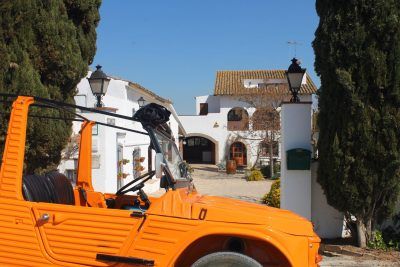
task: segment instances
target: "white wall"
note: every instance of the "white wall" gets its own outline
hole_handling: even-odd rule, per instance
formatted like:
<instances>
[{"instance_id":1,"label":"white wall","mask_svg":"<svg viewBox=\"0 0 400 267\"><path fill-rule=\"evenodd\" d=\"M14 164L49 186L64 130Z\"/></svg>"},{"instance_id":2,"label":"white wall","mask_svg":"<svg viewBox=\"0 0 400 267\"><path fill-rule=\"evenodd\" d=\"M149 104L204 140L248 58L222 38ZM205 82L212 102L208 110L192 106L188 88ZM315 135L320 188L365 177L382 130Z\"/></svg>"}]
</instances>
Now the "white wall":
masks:
<instances>
[{"instance_id":1,"label":"white wall","mask_svg":"<svg viewBox=\"0 0 400 267\"><path fill-rule=\"evenodd\" d=\"M343 214L329 205L321 187L317 181L317 173L318 163L315 162L311 164L311 170L287 170L287 159L286 151L296 148L303 148L311 151L311 104L303 103L289 104L283 104L281 114L281 123L282 127L281 140L282 151L281 162L281 208L290 210L312 221L314 225L315 232L322 238L337 238L343 235L344 218Z\"/></svg>"},{"instance_id":2,"label":"white wall","mask_svg":"<svg viewBox=\"0 0 400 267\"><path fill-rule=\"evenodd\" d=\"M245 108L250 116L254 113L255 109L245 102L239 100L238 97L230 96L217 96L208 95L196 97L196 114L199 114L200 108L200 103L209 103L209 113L206 115L181 115L179 118L189 136L201 136L207 138L215 143L216 147L216 163L226 160L229 153L229 146L238 135L246 137L250 139L244 139L240 140L247 146L247 152L248 166L251 166L255 161L259 142L251 140L258 136L249 136L249 132L243 131L228 131L227 124L227 117L228 113L232 108L237 107ZM311 101L311 95L301 95L301 101ZM219 127L214 127L215 123L217 123Z\"/></svg>"},{"instance_id":3,"label":"white wall","mask_svg":"<svg viewBox=\"0 0 400 267\"><path fill-rule=\"evenodd\" d=\"M197 115L189 116L178 116L183 125L187 133L187 137L194 136L201 136L209 139L214 142L216 150L215 158L217 163L220 161L224 154L224 152L221 147L221 142L224 138L224 130L220 130L225 126L222 125L221 114L217 113L211 113L206 116L195 116ZM218 127L214 127L215 123L218 123Z\"/></svg>"},{"instance_id":4,"label":"white wall","mask_svg":"<svg viewBox=\"0 0 400 267\"><path fill-rule=\"evenodd\" d=\"M312 213L311 221L313 222L315 232L322 238L341 238L344 230L344 214L338 211L327 203L326 197L320 185L317 181L318 162L311 163L312 183L312 201L311 205Z\"/></svg>"},{"instance_id":5,"label":"white wall","mask_svg":"<svg viewBox=\"0 0 400 267\"><path fill-rule=\"evenodd\" d=\"M199 115L200 111L200 103L208 103L208 112L211 113L219 113L220 111L220 96L206 95L204 96L199 96L195 97L196 103L196 114Z\"/></svg>"},{"instance_id":6,"label":"white wall","mask_svg":"<svg viewBox=\"0 0 400 267\"><path fill-rule=\"evenodd\" d=\"M209 111L208 115L196 116L198 115L188 116L178 116L183 125L189 137L190 136L201 136L213 141L216 146L216 163L226 160L229 155L229 146L232 139L236 136L234 131L228 131L227 126L227 113L234 107L247 107L246 103L237 100L232 97L226 96L202 96L196 98L196 105L197 115L199 112L199 104L209 101ZM248 146L251 144L245 140L241 141ZM248 160L253 161L251 155L247 155ZM216 113L211 113L210 110L216 111ZM247 148L249 154L251 149ZM214 127L217 123L218 127Z\"/></svg>"},{"instance_id":7,"label":"white wall","mask_svg":"<svg viewBox=\"0 0 400 267\"><path fill-rule=\"evenodd\" d=\"M310 220L311 216L311 170L287 170L287 162L286 151L297 148L303 148L311 151L311 103L289 103L282 105L281 116L281 147L282 151L281 156L281 208L290 210Z\"/></svg>"},{"instance_id":8,"label":"white wall","mask_svg":"<svg viewBox=\"0 0 400 267\"><path fill-rule=\"evenodd\" d=\"M99 158L100 164L99 168L92 167L92 177L94 189L101 192L115 192L117 188L118 162L117 155L118 144L123 145L123 158L130 162L122 166L123 172L129 174L127 178L123 179L123 183L126 184L134 178L133 160L132 153L135 148L140 148L142 157L145 157L145 161L141 165L146 168L142 173L147 172L148 160L148 148L150 141L149 136L99 125L95 126L98 129L97 134L92 136L94 152L92 151L94 158ZM130 117L133 116L133 109L138 110L139 108L137 101L141 96L146 100L146 104L153 102L164 105L169 109L170 107L168 103L162 103L141 91L129 86L129 82L123 80L111 79L107 92L103 99L104 106L108 108L114 108L116 113ZM100 114L84 112L80 114L90 120L106 123L110 123L109 119L115 120L115 125L131 129L145 132L140 123L104 115ZM76 99L77 105L84 105L88 107L94 107L97 100L92 93L88 82L85 77L77 86L78 91ZM178 142L178 138L179 124L171 114L170 119L170 126L173 134ZM148 191L155 191L159 189L158 182L149 182L144 189ZM79 133L81 122L73 122L73 131L75 134ZM64 161L59 167L59 170L66 172L68 161ZM105 110L109 112L114 112L111 110ZM90 76L91 72L87 74Z\"/></svg>"}]
</instances>

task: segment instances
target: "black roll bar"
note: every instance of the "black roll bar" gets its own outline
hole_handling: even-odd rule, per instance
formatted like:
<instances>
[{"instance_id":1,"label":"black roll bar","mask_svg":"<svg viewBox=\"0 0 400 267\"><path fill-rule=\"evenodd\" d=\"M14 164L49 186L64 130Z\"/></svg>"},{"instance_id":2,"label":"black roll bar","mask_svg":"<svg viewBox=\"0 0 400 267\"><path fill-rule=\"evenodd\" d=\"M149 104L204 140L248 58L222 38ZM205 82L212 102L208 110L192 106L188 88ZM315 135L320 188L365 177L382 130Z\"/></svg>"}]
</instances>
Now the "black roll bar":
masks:
<instances>
[{"instance_id":1,"label":"black roll bar","mask_svg":"<svg viewBox=\"0 0 400 267\"><path fill-rule=\"evenodd\" d=\"M87 111L89 112L101 114L115 117L127 120L134 121L139 121L137 120L136 120L132 117L127 116L109 112L97 109L85 107L73 104L63 102L44 98L35 96L25 95L12 94L4 93L0 93L0 96L7 97L16 97L20 96L33 97L35 101L44 103L53 104L62 107L67 107L79 109L83 111Z\"/></svg>"},{"instance_id":2,"label":"black roll bar","mask_svg":"<svg viewBox=\"0 0 400 267\"><path fill-rule=\"evenodd\" d=\"M132 117L122 115L104 111L92 108L89 108L81 106L48 99L34 96L13 94L4 93L0 93L0 97L13 97L24 96L31 97L38 103L34 103L32 106L40 107L45 108L52 108L57 109L64 110L80 118L81 119L71 118L67 118L37 115L29 115L27 116L48 119L68 120L73 121L91 121L99 125L105 126L118 129L136 133L145 135L149 135L147 132L139 131L119 126L104 123L88 119L82 115L75 112L67 109L68 108L74 108L94 113L96 113L119 118L127 120L139 122ZM6 100L0 100L0 102L11 102Z\"/></svg>"}]
</instances>

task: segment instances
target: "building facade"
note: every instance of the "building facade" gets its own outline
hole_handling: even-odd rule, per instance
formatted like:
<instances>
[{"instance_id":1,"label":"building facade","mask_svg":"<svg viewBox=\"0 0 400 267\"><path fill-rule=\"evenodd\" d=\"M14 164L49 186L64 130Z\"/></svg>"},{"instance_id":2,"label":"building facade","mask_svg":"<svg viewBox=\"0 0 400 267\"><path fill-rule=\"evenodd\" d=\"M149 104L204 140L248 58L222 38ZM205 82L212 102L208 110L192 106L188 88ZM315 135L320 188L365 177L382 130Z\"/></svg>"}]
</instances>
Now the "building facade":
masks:
<instances>
[{"instance_id":1,"label":"building facade","mask_svg":"<svg viewBox=\"0 0 400 267\"><path fill-rule=\"evenodd\" d=\"M125 184L142 174L153 168L155 153L150 147L150 140L148 136L96 124L93 128L92 137L92 173L94 190L102 192L115 192ZM171 101L163 98L150 91L136 83L117 78L111 78L107 92L103 99L103 105L102 110L127 116L132 116L139 108L138 99L142 97L146 104L151 103L157 103L167 108L171 113L169 124L173 135L178 142L178 133L184 131L177 115ZM91 120L139 131L144 131L140 123L95 113L83 112L77 111L79 114ZM77 94L75 97L75 104L86 107L94 107L97 100L91 91L87 78L83 78L77 87ZM77 167L78 151L64 151L64 157L58 169L63 173L72 181L76 181L76 173ZM73 122L73 134L70 141L76 145L71 144L66 148L76 149L81 125L81 122ZM159 189L159 182L156 179L146 182L145 191L152 192ZM91 73L90 71L86 77L90 77Z\"/></svg>"},{"instance_id":2,"label":"building facade","mask_svg":"<svg viewBox=\"0 0 400 267\"><path fill-rule=\"evenodd\" d=\"M224 164L229 159L234 159L238 166L250 167L256 164L268 164L271 152L274 161L279 161L280 157L279 146L279 129L272 135L273 129L264 125L262 121L256 121L257 113L269 106L278 111L281 102L289 100L287 79L284 70L248 70L246 71L217 71L214 94L196 97L196 115L180 115L179 117L187 133L186 137L181 144L184 159L190 163ZM301 102L312 102L312 96L317 89L309 75L305 75L300 92ZM266 137L274 141L266 145ZM270 150L268 146L273 146Z\"/></svg>"}]
</instances>

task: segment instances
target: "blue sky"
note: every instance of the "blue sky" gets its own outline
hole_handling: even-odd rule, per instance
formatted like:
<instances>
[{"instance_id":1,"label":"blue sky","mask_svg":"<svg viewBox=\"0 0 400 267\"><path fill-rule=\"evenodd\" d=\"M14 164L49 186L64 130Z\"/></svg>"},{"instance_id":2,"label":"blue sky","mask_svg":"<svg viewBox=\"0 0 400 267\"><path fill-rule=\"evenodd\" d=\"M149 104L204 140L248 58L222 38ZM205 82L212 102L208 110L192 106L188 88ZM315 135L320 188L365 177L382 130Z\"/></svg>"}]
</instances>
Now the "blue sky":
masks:
<instances>
[{"instance_id":1,"label":"blue sky","mask_svg":"<svg viewBox=\"0 0 400 267\"><path fill-rule=\"evenodd\" d=\"M103 0L100 11L101 19L98 29L97 50L93 65L101 64L105 73L136 82L162 96L172 100L179 114L195 114L194 96L212 94L217 70L285 69L290 65L290 60L294 55L294 48L286 43L292 39L302 44L297 47L297 57L301 59L303 67L307 68L318 87L320 83L314 71L314 54L311 44L319 21L315 9L315 0L166 0L129 1L125 0Z\"/></svg>"}]
</instances>

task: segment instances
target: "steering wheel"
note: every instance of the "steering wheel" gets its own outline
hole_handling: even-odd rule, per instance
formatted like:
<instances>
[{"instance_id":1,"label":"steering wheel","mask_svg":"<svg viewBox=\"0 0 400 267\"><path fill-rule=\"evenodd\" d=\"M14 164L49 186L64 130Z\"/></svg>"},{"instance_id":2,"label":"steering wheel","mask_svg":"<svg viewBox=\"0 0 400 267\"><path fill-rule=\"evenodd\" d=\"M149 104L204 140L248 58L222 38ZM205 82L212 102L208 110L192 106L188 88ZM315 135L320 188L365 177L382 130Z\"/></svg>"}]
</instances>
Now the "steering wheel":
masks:
<instances>
[{"instance_id":1,"label":"steering wheel","mask_svg":"<svg viewBox=\"0 0 400 267\"><path fill-rule=\"evenodd\" d=\"M123 195L130 191L134 192L139 190L143 188L144 187L144 183L153 177L155 173L155 171L150 171L136 178L119 189L116 193L116 195ZM141 181L135 185L132 184L134 184L139 181Z\"/></svg>"}]
</instances>

